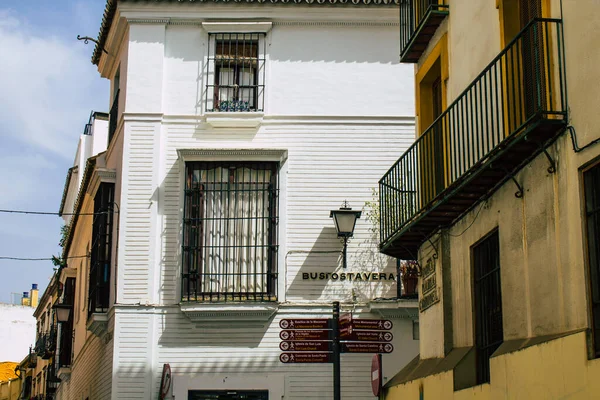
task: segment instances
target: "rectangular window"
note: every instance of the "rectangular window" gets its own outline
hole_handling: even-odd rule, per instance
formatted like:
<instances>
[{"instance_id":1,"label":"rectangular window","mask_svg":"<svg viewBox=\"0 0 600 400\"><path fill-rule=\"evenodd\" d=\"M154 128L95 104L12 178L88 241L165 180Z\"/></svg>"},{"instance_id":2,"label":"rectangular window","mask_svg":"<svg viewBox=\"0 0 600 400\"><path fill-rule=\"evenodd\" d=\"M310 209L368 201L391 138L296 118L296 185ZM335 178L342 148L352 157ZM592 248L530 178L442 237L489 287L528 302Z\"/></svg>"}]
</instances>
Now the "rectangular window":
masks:
<instances>
[{"instance_id":1,"label":"rectangular window","mask_svg":"<svg viewBox=\"0 0 600 400\"><path fill-rule=\"evenodd\" d=\"M192 162L186 164L185 205L183 223L183 270L182 297L184 301L276 301L277 257L277 230L278 164L271 162Z\"/></svg>"},{"instance_id":2,"label":"rectangular window","mask_svg":"<svg viewBox=\"0 0 600 400\"><path fill-rule=\"evenodd\" d=\"M591 291L592 336L595 356L600 358L600 165L596 166L584 173L587 236L589 271L589 278Z\"/></svg>"},{"instance_id":3,"label":"rectangular window","mask_svg":"<svg viewBox=\"0 0 600 400\"><path fill-rule=\"evenodd\" d=\"M490 378L490 372L489 359L503 341L502 306L501 295L499 240L498 231L495 231L472 248L474 272L475 339L477 384L489 382Z\"/></svg>"},{"instance_id":4,"label":"rectangular window","mask_svg":"<svg viewBox=\"0 0 600 400\"><path fill-rule=\"evenodd\" d=\"M62 303L63 304L71 306L71 311L68 320L60 324L59 355L59 368L71 366L73 337L73 324L74 318L73 313L74 309L76 282L76 278L67 278L64 285L64 293Z\"/></svg>"},{"instance_id":5,"label":"rectangular window","mask_svg":"<svg viewBox=\"0 0 600 400\"><path fill-rule=\"evenodd\" d=\"M188 400L268 400L269 398L267 390L247 390L243 391L237 390L211 390L207 391L188 391Z\"/></svg>"},{"instance_id":6,"label":"rectangular window","mask_svg":"<svg viewBox=\"0 0 600 400\"><path fill-rule=\"evenodd\" d=\"M113 84L113 90L112 103L109 114L108 142L109 145L116 131L118 119L120 86L120 67L119 67L114 77Z\"/></svg>"},{"instance_id":7,"label":"rectangular window","mask_svg":"<svg viewBox=\"0 0 600 400\"><path fill-rule=\"evenodd\" d=\"M206 111L236 112L253 111L263 111L264 98L265 58L264 54L266 33L215 33L209 35L209 49L207 69L206 104Z\"/></svg>"},{"instance_id":8,"label":"rectangular window","mask_svg":"<svg viewBox=\"0 0 600 400\"><path fill-rule=\"evenodd\" d=\"M110 290L110 279L113 217L114 183L101 183L94 199L94 218L92 230L92 237L91 260L89 282L88 316L94 313L103 313L108 311Z\"/></svg>"}]
</instances>

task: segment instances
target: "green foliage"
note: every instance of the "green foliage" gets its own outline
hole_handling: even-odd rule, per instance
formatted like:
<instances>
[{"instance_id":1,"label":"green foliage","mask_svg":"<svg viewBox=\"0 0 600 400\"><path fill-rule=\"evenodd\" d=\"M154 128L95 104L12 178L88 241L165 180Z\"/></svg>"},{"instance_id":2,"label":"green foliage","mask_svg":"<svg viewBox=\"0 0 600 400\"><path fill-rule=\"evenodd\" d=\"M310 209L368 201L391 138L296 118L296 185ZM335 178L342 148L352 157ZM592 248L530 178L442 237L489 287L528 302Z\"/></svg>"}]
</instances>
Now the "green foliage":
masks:
<instances>
[{"instance_id":1,"label":"green foliage","mask_svg":"<svg viewBox=\"0 0 600 400\"><path fill-rule=\"evenodd\" d=\"M68 235L68 232L69 230L67 225L63 225L60 230L60 238L59 243L58 243L61 248L65 246Z\"/></svg>"},{"instance_id":2,"label":"green foliage","mask_svg":"<svg viewBox=\"0 0 600 400\"><path fill-rule=\"evenodd\" d=\"M60 239L58 244L62 249L66 245L66 241L68 237L68 234L69 230L67 225L62 225L60 231ZM52 259L51 260L54 266L61 267L61 268L66 267L66 261L59 256L52 255Z\"/></svg>"}]
</instances>

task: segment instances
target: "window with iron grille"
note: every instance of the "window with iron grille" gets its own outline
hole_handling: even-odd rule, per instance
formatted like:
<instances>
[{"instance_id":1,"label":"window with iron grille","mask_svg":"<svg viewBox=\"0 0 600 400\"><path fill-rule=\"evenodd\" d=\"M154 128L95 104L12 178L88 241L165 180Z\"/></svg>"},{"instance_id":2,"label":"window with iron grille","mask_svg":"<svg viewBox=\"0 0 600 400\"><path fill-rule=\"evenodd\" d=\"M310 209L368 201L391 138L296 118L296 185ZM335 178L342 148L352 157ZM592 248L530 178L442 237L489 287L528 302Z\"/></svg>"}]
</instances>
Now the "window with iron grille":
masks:
<instances>
[{"instance_id":1,"label":"window with iron grille","mask_svg":"<svg viewBox=\"0 0 600 400\"><path fill-rule=\"evenodd\" d=\"M183 301L276 301L277 260L278 186L278 164L273 162L191 162L186 164L185 199L183 222L183 266L182 295Z\"/></svg>"},{"instance_id":2,"label":"window with iron grille","mask_svg":"<svg viewBox=\"0 0 600 400\"><path fill-rule=\"evenodd\" d=\"M588 250L589 276L591 295L592 337L595 357L600 357L600 164L589 170L584 173L587 235Z\"/></svg>"},{"instance_id":3,"label":"window with iron grille","mask_svg":"<svg viewBox=\"0 0 600 400\"><path fill-rule=\"evenodd\" d=\"M503 341L502 311L500 269L499 238L497 230L473 247L472 252L473 256L474 276L475 333L477 385L490 381L490 372L489 359Z\"/></svg>"},{"instance_id":4,"label":"window with iron grille","mask_svg":"<svg viewBox=\"0 0 600 400\"><path fill-rule=\"evenodd\" d=\"M101 183L94 199L94 220L92 230L91 265L90 266L89 285L88 316L94 313L103 313L108 311L110 290L110 270L112 239L113 215L114 187L114 183Z\"/></svg>"},{"instance_id":5,"label":"window with iron grille","mask_svg":"<svg viewBox=\"0 0 600 400\"><path fill-rule=\"evenodd\" d=\"M253 111L263 111L264 99L265 65L265 33L209 33L206 96L206 111L236 112Z\"/></svg>"},{"instance_id":6,"label":"window with iron grille","mask_svg":"<svg viewBox=\"0 0 600 400\"><path fill-rule=\"evenodd\" d=\"M70 277L66 279L64 286L64 295L62 303L63 304L71 306L71 312L69 313L69 317L67 321L60 324L59 355L59 368L71 366L72 355L73 333L73 322L74 308L73 308L75 297L76 279Z\"/></svg>"}]
</instances>

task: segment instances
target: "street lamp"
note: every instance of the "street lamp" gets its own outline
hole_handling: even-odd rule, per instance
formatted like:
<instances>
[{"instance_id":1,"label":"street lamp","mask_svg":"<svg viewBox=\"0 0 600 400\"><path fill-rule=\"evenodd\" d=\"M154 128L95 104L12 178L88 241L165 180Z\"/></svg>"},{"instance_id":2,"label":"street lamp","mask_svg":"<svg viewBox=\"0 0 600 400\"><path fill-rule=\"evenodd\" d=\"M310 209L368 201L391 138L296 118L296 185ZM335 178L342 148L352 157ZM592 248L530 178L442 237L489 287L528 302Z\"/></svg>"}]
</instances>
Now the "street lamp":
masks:
<instances>
[{"instance_id":1,"label":"street lamp","mask_svg":"<svg viewBox=\"0 0 600 400\"><path fill-rule=\"evenodd\" d=\"M55 310L56 314L57 321L60 323L68 322L69 319L72 306L70 305L64 304L60 304L57 302L52 308Z\"/></svg>"},{"instance_id":2,"label":"street lamp","mask_svg":"<svg viewBox=\"0 0 600 400\"><path fill-rule=\"evenodd\" d=\"M330 218L334 219L336 229L338 238L341 238L344 246L343 249L343 268L345 269L347 265L347 243L349 238L353 237L354 228L355 228L356 221L361 215L361 211L353 211L348 205L347 201L344 201L343 205L337 210L330 210Z\"/></svg>"}]
</instances>

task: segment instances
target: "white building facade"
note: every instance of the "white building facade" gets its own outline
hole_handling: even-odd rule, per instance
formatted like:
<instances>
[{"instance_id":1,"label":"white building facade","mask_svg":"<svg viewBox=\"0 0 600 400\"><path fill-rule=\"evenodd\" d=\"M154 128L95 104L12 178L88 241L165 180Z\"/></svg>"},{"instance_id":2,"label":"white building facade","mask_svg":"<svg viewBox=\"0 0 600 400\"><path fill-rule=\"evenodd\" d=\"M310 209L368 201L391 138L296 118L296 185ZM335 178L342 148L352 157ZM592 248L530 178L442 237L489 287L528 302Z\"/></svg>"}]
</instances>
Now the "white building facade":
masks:
<instances>
[{"instance_id":1,"label":"white building facade","mask_svg":"<svg viewBox=\"0 0 600 400\"><path fill-rule=\"evenodd\" d=\"M59 399L146 399L159 397L163 365L171 366L172 380L166 399L332 399L332 364L284 364L280 362L280 320L294 318L331 318L332 301L339 301L343 312L353 312L355 318L392 319L395 352L383 356L384 375L399 369L418 354L416 301L399 297L396 260L382 257L377 250L377 207L371 205L378 179L414 139L414 96L412 68L398 64L397 3L360 1L348 2L230 2L109 1L93 59L102 76L111 80L111 104L107 151L98 155L79 191L82 207L75 212L106 210L114 217L91 222L89 240L72 225L72 243L66 246L66 255L90 249L89 261L68 263L76 280L73 362L58 391ZM371 399L371 354L342 354L342 399ZM340 242L328 213L344 203L364 212L348 245L347 268L343 269Z\"/></svg>"}]
</instances>

